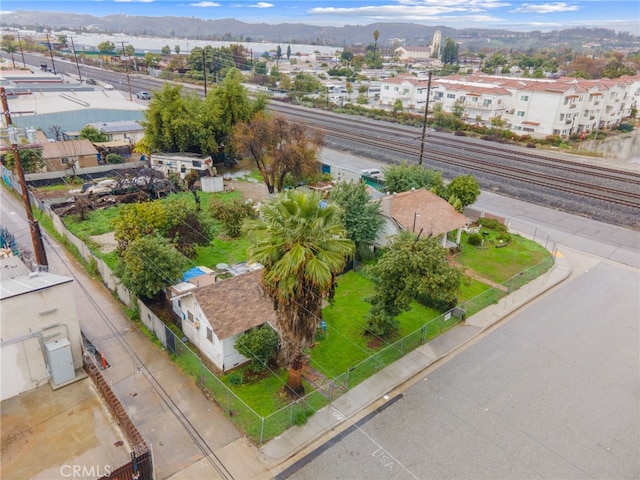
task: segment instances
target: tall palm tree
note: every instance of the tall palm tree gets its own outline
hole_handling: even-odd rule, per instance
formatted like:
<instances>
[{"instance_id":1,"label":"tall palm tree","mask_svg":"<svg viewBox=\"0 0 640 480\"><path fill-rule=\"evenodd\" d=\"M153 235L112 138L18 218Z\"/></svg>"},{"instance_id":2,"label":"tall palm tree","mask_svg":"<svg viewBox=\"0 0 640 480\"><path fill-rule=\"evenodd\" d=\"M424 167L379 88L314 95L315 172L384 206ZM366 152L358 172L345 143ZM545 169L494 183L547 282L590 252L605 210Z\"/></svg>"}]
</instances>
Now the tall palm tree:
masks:
<instances>
[{"instance_id":1,"label":"tall palm tree","mask_svg":"<svg viewBox=\"0 0 640 480\"><path fill-rule=\"evenodd\" d=\"M377 60L377 44L379 36L380 35L378 30L377 29L373 31L374 45L374 59Z\"/></svg>"},{"instance_id":2,"label":"tall palm tree","mask_svg":"<svg viewBox=\"0 0 640 480\"><path fill-rule=\"evenodd\" d=\"M277 328L281 338L285 362L289 370L288 387L290 392L303 393L301 372L304 357L303 350L312 342L321 317L322 298L333 295L337 274L342 271L355 249L353 242L347 238L347 233L341 219L341 210L339 206L323 202L321 194L317 192L308 193L295 190L282 193L261 207L259 219L248 222L245 230L257 240L248 249L250 261L261 263L264 267L261 280L263 290L273 302L277 319Z\"/></svg>"}]
</instances>

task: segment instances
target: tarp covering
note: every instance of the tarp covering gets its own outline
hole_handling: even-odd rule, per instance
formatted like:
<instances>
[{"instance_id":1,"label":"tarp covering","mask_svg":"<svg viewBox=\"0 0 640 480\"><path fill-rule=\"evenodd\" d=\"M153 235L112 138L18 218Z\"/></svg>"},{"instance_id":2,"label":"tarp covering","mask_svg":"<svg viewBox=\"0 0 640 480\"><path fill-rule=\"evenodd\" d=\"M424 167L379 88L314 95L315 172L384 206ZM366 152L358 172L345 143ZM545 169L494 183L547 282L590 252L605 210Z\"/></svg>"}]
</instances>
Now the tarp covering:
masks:
<instances>
[{"instance_id":1,"label":"tarp covering","mask_svg":"<svg viewBox=\"0 0 640 480\"><path fill-rule=\"evenodd\" d=\"M194 267L183 274L183 281L187 282L191 279L202 275L205 275L205 272L199 268L198 267Z\"/></svg>"}]
</instances>

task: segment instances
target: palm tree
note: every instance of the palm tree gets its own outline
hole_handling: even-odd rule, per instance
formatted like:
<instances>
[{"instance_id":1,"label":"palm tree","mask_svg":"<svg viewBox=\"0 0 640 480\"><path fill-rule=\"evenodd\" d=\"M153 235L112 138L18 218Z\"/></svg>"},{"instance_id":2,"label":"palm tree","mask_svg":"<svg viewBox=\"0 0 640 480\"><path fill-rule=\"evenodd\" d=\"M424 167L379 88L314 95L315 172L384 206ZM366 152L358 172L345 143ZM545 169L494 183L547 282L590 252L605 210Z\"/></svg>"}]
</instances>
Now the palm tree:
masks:
<instances>
[{"instance_id":1,"label":"palm tree","mask_svg":"<svg viewBox=\"0 0 640 480\"><path fill-rule=\"evenodd\" d=\"M374 45L374 60L377 59L377 43L379 36L380 35L378 30L377 29L373 31Z\"/></svg>"},{"instance_id":2,"label":"palm tree","mask_svg":"<svg viewBox=\"0 0 640 480\"><path fill-rule=\"evenodd\" d=\"M261 207L259 219L248 221L245 230L257 239L248 250L250 261L261 263L264 267L261 279L263 291L273 302L277 319L277 329L281 338L285 363L289 370L287 385L289 393L301 394L304 390L301 379L304 355L302 350L312 342L321 317L322 300L326 296L332 296L337 276L343 269L355 250L353 242L347 238L347 233L341 219L342 212L339 206L323 202L321 194L317 192L308 193L295 190L282 193Z\"/></svg>"}]
</instances>

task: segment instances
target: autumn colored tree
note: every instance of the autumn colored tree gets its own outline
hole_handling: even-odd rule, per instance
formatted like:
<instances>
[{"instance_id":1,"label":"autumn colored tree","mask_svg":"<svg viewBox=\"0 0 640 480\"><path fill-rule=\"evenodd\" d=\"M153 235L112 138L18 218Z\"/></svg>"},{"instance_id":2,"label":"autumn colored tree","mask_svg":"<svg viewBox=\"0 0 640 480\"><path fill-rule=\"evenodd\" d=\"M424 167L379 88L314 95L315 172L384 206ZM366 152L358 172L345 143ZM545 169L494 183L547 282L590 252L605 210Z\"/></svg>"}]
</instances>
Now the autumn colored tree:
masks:
<instances>
[{"instance_id":1,"label":"autumn colored tree","mask_svg":"<svg viewBox=\"0 0 640 480\"><path fill-rule=\"evenodd\" d=\"M233 143L238 153L253 159L270 193L282 191L285 185L285 177L290 174L295 181L307 175L315 174L318 170L317 157L318 151L323 142L322 134L315 130L307 129L304 124L290 122L283 117L278 115L269 116L264 112L259 112L248 122L240 123L234 128Z\"/></svg>"}]
</instances>

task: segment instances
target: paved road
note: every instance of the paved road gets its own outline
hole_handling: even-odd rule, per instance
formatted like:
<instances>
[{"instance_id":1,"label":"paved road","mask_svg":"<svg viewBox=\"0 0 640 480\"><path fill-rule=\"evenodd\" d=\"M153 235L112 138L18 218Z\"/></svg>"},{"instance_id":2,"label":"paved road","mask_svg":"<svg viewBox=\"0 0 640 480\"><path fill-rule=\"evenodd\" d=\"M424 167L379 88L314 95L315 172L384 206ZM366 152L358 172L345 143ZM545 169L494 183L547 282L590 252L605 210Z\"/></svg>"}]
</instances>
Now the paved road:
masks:
<instances>
[{"instance_id":1,"label":"paved road","mask_svg":"<svg viewBox=\"0 0 640 480\"><path fill-rule=\"evenodd\" d=\"M342 438L289 478L295 479L317 479L498 478L520 479L541 478L639 478L638 361L638 313L640 309L638 272L633 269L592 258L582 261L584 270L566 283L514 317L442 366L422 377L404 392L402 397L361 427Z\"/></svg>"}]
</instances>

